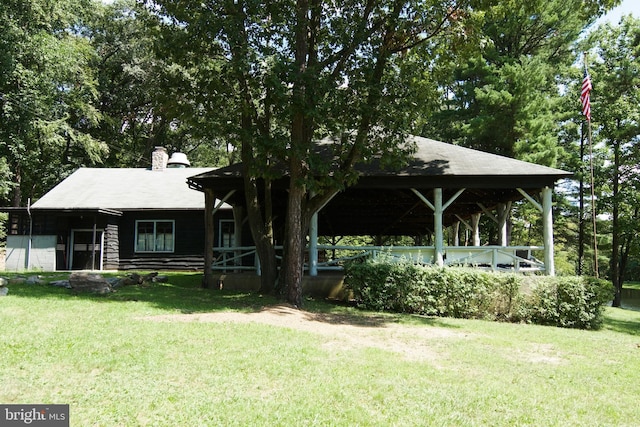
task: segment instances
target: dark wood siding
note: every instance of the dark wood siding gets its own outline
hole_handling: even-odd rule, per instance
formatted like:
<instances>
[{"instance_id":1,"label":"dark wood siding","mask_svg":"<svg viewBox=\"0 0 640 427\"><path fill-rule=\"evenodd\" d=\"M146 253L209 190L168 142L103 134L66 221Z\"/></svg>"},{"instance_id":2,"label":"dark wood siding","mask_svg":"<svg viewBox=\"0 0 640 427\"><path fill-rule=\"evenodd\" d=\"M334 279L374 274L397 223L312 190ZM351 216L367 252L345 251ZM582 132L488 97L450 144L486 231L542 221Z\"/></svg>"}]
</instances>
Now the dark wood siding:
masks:
<instances>
[{"instance_id":1,"label":"dark wood siding","mask_svg":"<svg viewBox=\"0 0 640 427\"><path fill-rule=\"evenodd\" d=\"M118 270L120 265L119 250L119 226L115 221L107 224L105 229L103 255L103 268L107 270Z\"/></svg>"},{"instance_id":2,"label":"dark wood siding","mask_svg":"<svg viewBox=\"0 0 640 427\"><path fill-rule=\"evenodd\" d=\"M120 220L119 270L202 270L204 265L204 211L163 211L161 212L126 212ZM175 220L175 237L173 253L135 253L135 224L137 220ZM216 224L219 217L232 218L232 213L223 211L216 215Z\"/></svg>"}]
</instances>

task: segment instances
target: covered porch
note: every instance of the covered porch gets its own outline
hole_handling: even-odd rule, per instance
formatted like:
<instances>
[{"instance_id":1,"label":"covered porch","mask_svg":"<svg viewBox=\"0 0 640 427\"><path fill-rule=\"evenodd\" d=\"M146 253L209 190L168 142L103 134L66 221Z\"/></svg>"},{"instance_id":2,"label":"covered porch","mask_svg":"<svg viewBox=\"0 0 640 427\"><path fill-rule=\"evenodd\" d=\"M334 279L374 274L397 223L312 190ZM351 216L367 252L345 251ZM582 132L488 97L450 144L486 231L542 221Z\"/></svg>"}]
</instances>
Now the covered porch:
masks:
<instances>
[{"instance_id":1,"label":"covered porch","mask_svg":"<svg viewBox=\"0 0 640 427\"><path fill-rule=\"evenodd\" d=\"M381 256L440 266L465 265L497 271L532 272L554 275L553 224L553 189L557 180L572 176L568 172L419 137L411 137L417 148L412 161L398 170L390 171L373 162L357 169L360 175L358 183L339 193L314 216L310 226L305 266L309 276L317 276L320 271L337 271L349 259ZM214 247L213 269L220 272L253 271L260 275L260 267L252 245L242 233L246 223L242 173L238 164L188 178L189 186L209 193L234 207L234 231L233 244ZM539 213L542 223L542 239L533 246L509 242L508 225L511 217L513 204L522 201L530 203ZM409 246L392 246L378 245L356 246L325 243L336 240L336 236L411 236L417 244ZM286 210L287 177L273 182L273 194L276 231L282 229ZM498 230L496 242L480 242L480 220L482 216L490 219ZM468 240L460 241L461 230L465 230ZM204 232L215 233L211 224ZM336 143L330 140L321 143Z\"/></svg>"}]
</instances>

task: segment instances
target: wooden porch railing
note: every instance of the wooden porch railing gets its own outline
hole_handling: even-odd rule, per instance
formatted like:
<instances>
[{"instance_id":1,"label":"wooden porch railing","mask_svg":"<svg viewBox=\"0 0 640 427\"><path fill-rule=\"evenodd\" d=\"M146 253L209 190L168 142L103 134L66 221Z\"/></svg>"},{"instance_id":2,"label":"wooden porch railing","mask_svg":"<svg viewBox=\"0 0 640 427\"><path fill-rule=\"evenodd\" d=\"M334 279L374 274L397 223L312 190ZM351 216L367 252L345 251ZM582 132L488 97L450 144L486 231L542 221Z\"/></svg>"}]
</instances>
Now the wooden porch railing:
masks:
<instances>
[{"instance_id":1,"label":"wooden porch railing","mask_svg":"<svg viewBox=\"0 0 640 427\"><path fill-rule=\"evenodd\" d=\"M544 253L544 247L538 246L444 246L444 266L467 266L495 271L514 272L545 272L545 263L534 256ZM398 261L402 260L424 265L431 265L435 263L435 246L370 246L318 245L319 254L317 267L318 271L339 271L343 269L344 263L354 259L381 258L392 261ZM214 262L211 268L215 271L255 271L260 275L260 268L255 246L245 246L241 247L214 247ZM279 258L282 253L282 246L276 246L276 253ZM305 260L305 271L309 265Z\"/></svg>"}]
</instances>

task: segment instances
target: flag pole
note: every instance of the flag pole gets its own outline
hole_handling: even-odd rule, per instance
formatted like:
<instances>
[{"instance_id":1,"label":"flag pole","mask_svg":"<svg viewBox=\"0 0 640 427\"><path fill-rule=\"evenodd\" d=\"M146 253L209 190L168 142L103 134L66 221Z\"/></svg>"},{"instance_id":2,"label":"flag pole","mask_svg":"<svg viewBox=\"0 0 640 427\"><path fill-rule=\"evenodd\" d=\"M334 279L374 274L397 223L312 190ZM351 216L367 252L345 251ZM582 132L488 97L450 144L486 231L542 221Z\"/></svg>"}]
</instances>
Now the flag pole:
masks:
<instances>
[{"instance_id":1,"label":"flag pole","mask_svg":"<svg viewBox=\"0 0 640 427\"><path fill-rule=\"evenodd\" d=\"M594 272L595 278L599 278L598 257L597 231L596 220L595 190L594 189L594 169L593 160L592 137L592 131L591 122L592 121L588 120L588 141L590 157L590 175L591 197L592 224L593 230L593 237L594 259Z\"/></svg>"},{"instance_id":2,"label":"flag pole","mask_svg":"<svg viewBox=\"0 0 640 427\"><path fill-rule=\"evenodd\" d=\"M583 57L585 77L583 83L581 96L583 103L583 113L587 121L588 129L588 140L590 163L590 176L591 198L591 211L593 234L594 264L594 274L595 278L599 278L598 256L596 215L595 195L594 182L594 167L593 158L592 135L591 117L590 110L590 92L592 88L590 78L587 69L587 53L583 52Z\"/></svg>"}]
</instances>

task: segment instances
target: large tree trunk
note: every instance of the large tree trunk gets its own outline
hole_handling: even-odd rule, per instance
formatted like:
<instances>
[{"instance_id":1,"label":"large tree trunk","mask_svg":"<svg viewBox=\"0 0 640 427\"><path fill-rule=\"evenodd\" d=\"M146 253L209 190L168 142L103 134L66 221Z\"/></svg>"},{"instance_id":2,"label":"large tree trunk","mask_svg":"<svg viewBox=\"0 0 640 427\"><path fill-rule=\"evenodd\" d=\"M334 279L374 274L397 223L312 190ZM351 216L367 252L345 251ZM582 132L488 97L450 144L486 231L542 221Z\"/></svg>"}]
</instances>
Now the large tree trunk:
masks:
<instances>
[{"instance_id":1,"label":"large tree trunk","mask_svg":"<svg viewBox=\"0 0 640 427\"><path fill-rule=\"evenodd\" d=\"M273 291L277 275L277 267L274 244L272 221L271 193L270 182L266 181L264 190L264 199L260 200L258 188L258 179L251 166L262 160L257 159L253 148L257 130L263 138L268 136L270 127L269 111L265 111L265 117L261 121L256 110L249 82L249 60L248 36L245 26L245 14L242 3L230 3L227 12L232 20L231 29L228 34L232 57L231 61L240 90L240 127L241 157L243 168L245 199L251 233L260 262L261 272L261 283L260 292L269 293Z\"/></svg>"},{"instance_id":2,"label":"large tree trunk","mask_svg":"<svg viewBox=\"0 0 640 427\"><path fill-rule=\"evenodd\" d=\"M261 271L260 288L260 292L265 293L272 293L274 288L277 277L277 264L272 231L272 227L270 223L271 214L267 212L264 218L262 213L261 204L258 196L257 183L256 178L250 176L245 172L244 184L245 192L245 199L247 207L250 228L260 263ZM265 191L270 192L270 188L267 184ZM268 201L270 194L264 196Z\"/></svg>"},{"instance_id":3,"label":"large tree trunk","mask_svg":"<svg viewBox=\"0 0 640 427\"><path fill-rule=\"evenodd\" d=\"M315 22L309 19L309 12L313 9L308 0L297 0L296 5L295 48L295 65L298 78L294 83L292 92L291 139L290 151L288 160L289 168L289 187L287 209L285 224L285 235L283 261L280 278L287 301L296 307L300 307L302 303L302 290L304 239L302 226L303 204L306 194L305 181L307 177L306 155L309 149L313 135L314 125L313 117L308 116L308 111L313 110L313 79L307 82L305 74L310 65L315 63L316 58L315 54L314 37Z\"/></svg>"},{"instance_id":4,"label":"large tree trunk","mask_svg":"<svg viewBox=\"0 0 640 427\"><path fill-rule=\"evenodd\" d=\"M288 201L288 211L285 228L285 235L283 263L281 274L285 287L287 301L298 308L302 305L302 289L303 267L304 242L302 224L302 205L305 194L305 189L299 185L290 186Z\"/></svg>"},{"instance_id":5,"label":"large tree trunk","mask_svg":"<svg viewBox=\"0 0 640 427\"><path fill-rule=\"evenodd\" d=\"M19 165L14 172L14 181L15 185L12 191L13 192L12 201L12 207L18 207L22 206L22 186L21 188L22 183L21 168Z\"/></svg>"},{"instance_id":6,"label":"large tree trunk","mask_svg":"<svg viewBox=\"0 0 640 427\"><path fill-rule=\"evenodd\" d=\"M269 182L265 182L265 192L264 197L265 203L264 216L259 196L257 179L251 171L250 166L255 161L251 145L251 140L245 136L250 135L252 123L249 114L244 113L242 119L243 136L241 151L243 168L245 199L250 228L260 262L261 270L260 292L269 293L273 292L277 275L277 267L272 227L271 187Z\"/></svg>"}]
</instances>

